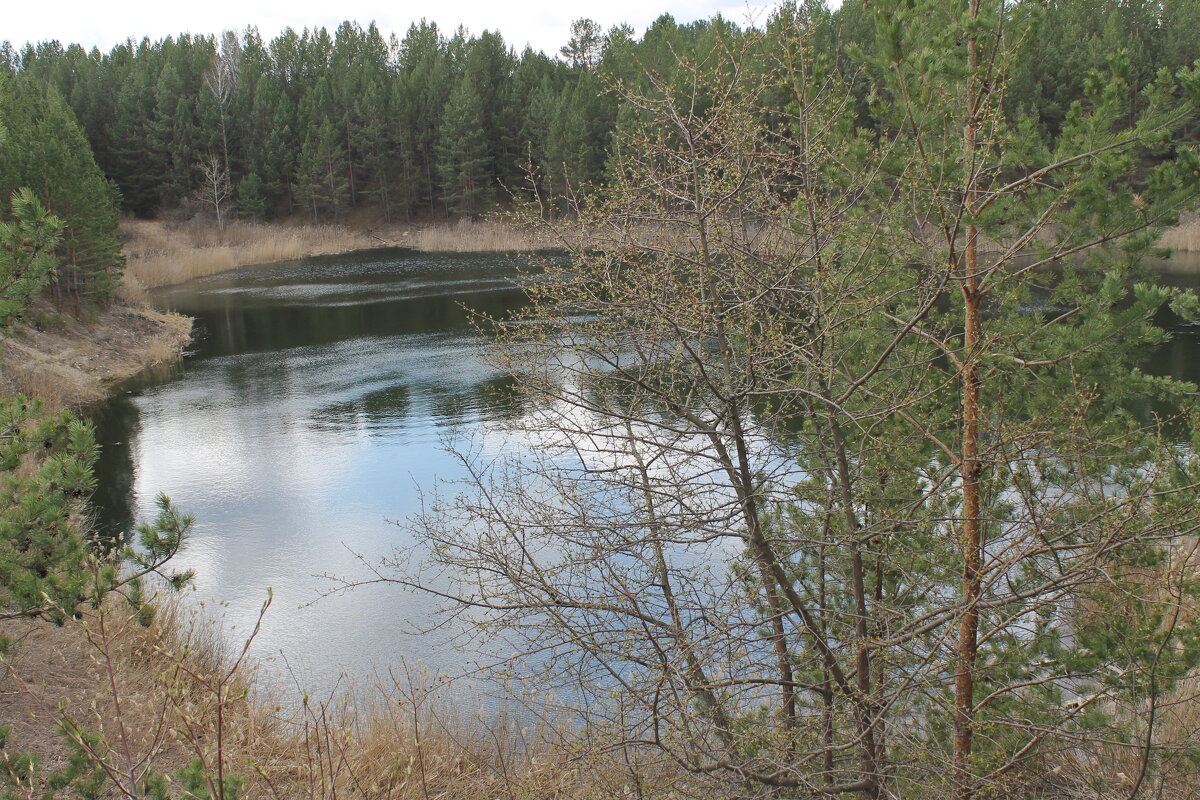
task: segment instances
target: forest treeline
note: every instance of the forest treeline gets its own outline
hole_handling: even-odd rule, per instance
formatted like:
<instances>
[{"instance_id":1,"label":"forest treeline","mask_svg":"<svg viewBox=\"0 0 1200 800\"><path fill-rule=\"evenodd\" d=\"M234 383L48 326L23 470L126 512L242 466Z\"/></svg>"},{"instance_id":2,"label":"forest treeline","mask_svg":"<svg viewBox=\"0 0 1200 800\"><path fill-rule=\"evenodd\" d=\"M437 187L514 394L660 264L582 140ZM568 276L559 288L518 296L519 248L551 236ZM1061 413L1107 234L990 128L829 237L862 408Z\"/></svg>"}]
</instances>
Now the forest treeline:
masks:
<instances>
[{"instance_id":1,"label":"forest treeline","mask_svg":"<svg viewBox=\"0 0 1200 800\"><path fill-rule=\"evenodd\" d=\"M335 30L291 30L267 41L255 30L126 42L105 53L55 41L4 47L0 63L38 89L49 108L61 97L73 112L104 173L119 189L121 209L143 217L178 210L265 219L304 212L317 221L340 220L352 207L376 205L388 219L478 214L531 189L530 166L539 190L552 197L584 195L605 183L614 132L638 112L620 101L622 86L642 94L679 72L679 61L702 62L716 50L740 46L761 33L718 18L682 24L664 14L639 39L628 25L606 31L590 20L577 20L557 58L528 48L519 54L497 33L445 32L426 20L411 26L402 38L348 21ZM1003 101L1007 114L1029 117L1047 140L1055 137L1072 104L1084 99L1090 72L1118 58L1127 74L1129 117L1137 113L1142 90L1163 67L1173 72L1200 57L1200 0L1041 0L1010 5L1010 37L1019 43ZM873 14L860 0L848 0L834 11L813 3L800 10L811 27L819 61L846 66L901 40L886 15ZM857 124L870 130L879 118L865 79L857 91ZM771 29L789 15L778 11L764 24L763 52L772 47Z\"/></svg>"}]
</instances>

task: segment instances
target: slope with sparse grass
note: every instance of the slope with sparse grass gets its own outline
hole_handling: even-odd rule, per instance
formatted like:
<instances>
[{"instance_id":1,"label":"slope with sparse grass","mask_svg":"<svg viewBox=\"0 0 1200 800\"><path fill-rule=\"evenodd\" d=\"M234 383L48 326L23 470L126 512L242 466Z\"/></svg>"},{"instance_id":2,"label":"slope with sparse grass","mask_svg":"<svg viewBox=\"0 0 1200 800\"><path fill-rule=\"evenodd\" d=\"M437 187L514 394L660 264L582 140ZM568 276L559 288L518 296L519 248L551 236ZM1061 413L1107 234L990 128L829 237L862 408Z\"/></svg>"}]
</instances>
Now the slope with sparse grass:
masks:
<instances>
[{"instance_id":1,"label":"slope with sparse grass","mask_svg":"<svg viewBox=\"0 0 1200 800\"><path fill-rule=\"evenodd\" d=\"M181 782L199 757L210 774L220 762L224 774L245 785L240 797L313 798L353 797L374 800L482 800L500 797L624 797L635 781L665 796L669 770L631 776L616 757L586 757L573 726L495 712L471 714L448 699L446 688L400 667L380 676L354 699L344 696L286 698L263 687L254 663L226 647L217 625L180 610L179 602L165 601L149 626L142 626L119 598L60 627L32 620L0 623L0 632L16 643L0 662L0 719L12 728L10 751L38 753L43 775L66 764L71 749L57 729L64 720L79 730L103 734L97 753L118 774L126 763L153 764L157 773Z\"/></svg>"},{"instance_id":2,"label":"slope with sparse grass","mask_svg":"<svg viewBox=\"0 0 1200 800\"><path fill-rule=\"evenodd\" d=\"M192 319L177 314L156 312L138 301L134 290L126 290L122 301L101 310L87 310L78 315L59 312L49 301L40 301L31 310L28 323L6 332L0 339L0 394L22 394L42 398L50 409L81 406L102 399L110 386L150 368L174 362L189 339Z\"/></svg>"}]
</instances>

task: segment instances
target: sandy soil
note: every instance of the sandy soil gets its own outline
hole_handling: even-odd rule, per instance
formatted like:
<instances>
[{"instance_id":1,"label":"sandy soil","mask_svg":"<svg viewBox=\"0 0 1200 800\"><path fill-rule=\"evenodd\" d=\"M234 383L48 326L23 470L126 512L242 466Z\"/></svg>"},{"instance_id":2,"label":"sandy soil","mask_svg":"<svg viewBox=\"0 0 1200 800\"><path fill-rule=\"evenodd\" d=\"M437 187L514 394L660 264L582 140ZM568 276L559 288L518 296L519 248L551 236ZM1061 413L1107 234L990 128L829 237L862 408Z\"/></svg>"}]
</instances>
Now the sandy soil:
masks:
<instances>
[{"instance_id":1,"label":"sandy soil","mask_svg":"<svg viewBox=\"0 0 1200 800\"><path fill-rule=\"evenodd\" d=\"M166 314L133 305L114 305L106 310L88 315L81 319L53 313L49 306L38 307L28 317L41 323L28 325L0 337L0 394L26 393L45 397L49 405L78 407L103 398L109 386L153 366L175 360L189 339L192 319L176 314Z\"/></svg>"},{"instance_id":2,"label":"sandy soil","mask_svg":"<svg viewBox=\"0 0 1200 800\"><path fill-rule=\"evenodd\" d=\"M11 730L9 754L32 751L38 753L42 769L49 772L65 766L70 751L56 730L60 710L87 723L90 705L99 698L102 679L89 647L77 628L55 626L44 621L11 620L0 623L0 633L13 641L9 654L0 664L0 721Z\"/></svg>"}]
</instances>

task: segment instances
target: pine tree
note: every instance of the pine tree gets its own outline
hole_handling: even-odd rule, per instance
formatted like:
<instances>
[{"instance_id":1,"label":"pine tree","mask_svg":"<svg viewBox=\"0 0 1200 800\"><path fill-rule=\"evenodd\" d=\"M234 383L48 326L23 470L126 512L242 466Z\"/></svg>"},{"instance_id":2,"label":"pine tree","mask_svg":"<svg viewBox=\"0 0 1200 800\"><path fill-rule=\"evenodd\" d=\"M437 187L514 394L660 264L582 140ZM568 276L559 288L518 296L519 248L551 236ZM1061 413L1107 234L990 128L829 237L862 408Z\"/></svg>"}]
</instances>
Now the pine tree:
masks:
<instances>
[{"instance_id":1,"label":"pine tree","mask_svg":"<svg viewBox=\"0 0 1200 800\"><path fill-rule=\"evenodd\" d=\"M571 23L571 35L567 44L560 49L560 53L573 67L583 69L594 69L599 65L603 42L600 24L588 18L580 18Z\"/></svg>"},{"instance_id":2,"label":"pine tree","mask_svg":"<svg viewBox=\"0 0 1200 800\"><path fill-rule=\"evenodd\" d=\"M400 138L412 141L416 204L433 214L439 197L440 177L437 151L440 122L452 85L447 46L435 23L422 22L412 25L401 43L400 72L395 93L401 127L406 131Z\"/></svg>"},{"instance_id":3,"label":"pine tree","mask_svg":"<svg viewBox=\"0 0 1200 800\"><path fill-rule=\"evenodd\" d=\"M520 176L516 169L523 151L514 140L520 126L505 126L512 119L505 114L506 106L511 106L512 78L515 67L515 57L499 33L485 31L467 43L462 69L463 75L469 76L479 99L479 110L485 147L484 151L486 160L480 168L493 192L498 185L510 185Z\"/></svg>"},{"instance_id":4,"label":"pine tree","mask_svg":"<svg viewBox=\"0 0 1200 800\"><path fill-rule=\"evenodd\" d=\"M56 254L60 260L56 287L78 298L105 303L119 283L124 261L117 238L117 201L113 187L106 181L96 165L87 142L71 111L53 88L37 86L23 76L12 78L0 74L0 115L5 121L5 134L0 140L0 196L9 197L19 187L30 187L46 209L64 221L63 235Z\"/></svg>"},{"instance_id":5,"label":"pine tree","mask_svg":"<svg viewBox=\"0 0 1200 800\"><path fill-rule=\"evenodd\" d=\"M393 138L397 127L394 123L388 104L390 98L381 80L372 79L354 101L355 138L360 148L360 160L365 178L363 191L382 207L386 221L390 221L394 200L396 176L397 147Z\"/></svg>"},{"instance_id":6,"label":"pine tree","mask_svg":"<svg viewBox=\"0 0 1200 800\"><path fill-rule=\"evenodd\" d=\"M79 513L95 485L92 470L98 451L90 428L67 413L42 419L40 402L19 396L0 398L0 505L0 618L43 612L59 620L87 596L85 532L79 528ZM30 473L19 467L32 457L37 467Z\"/></svg>"},{"instance_id":7,"label":"pine tree","mask_svg":"<svg viewBox=\"0 0 1200 800\"><path fill-rule=\"evenodd\" d=\"M87 505L96 484L93 469L99 451L90 425L68 412L46 414L42 401L18 395L0 397L0 522L0 619L38 615L60 622L76 613L82 602L98 603L113 590L121 589L144 622L152 618L152 609L145 605L144 579L155 574L171 588L180 589L193 579L191 571L173 572L166 566L185 544L194 519L178 511L164 494L156 498L161 511L153 521L136 526L137 549L131 541L94 542L85 526Z\"/></svg>"},{"instance_id":8,"label":"pine tree","mask_svg":"<svg viewBox=\"0 0 1200 800\"><path fill-rule=\"evenodd\" d=\"M438 171L442 178L442 199L448 210L461 214L476 214L486 210L494 194L490 181L491 175L486 168L489 161L487 144L484 131L482 102L470 76L464 74L450 96L438 135Z\"/></svg>"},{"instance_id":9,"label":"pine tree","mask_svg":"<svg viewBox=\"0 0 1200 800\"><path fill-rule=\"evenodd\" d=\"M349 199L349 187L347 175L347 163L338 132L327 116L316 131L310 131L301 153L298 168L297 188L314 221L321 221L326 215L339 222L348 207Z\"/></svg>"},{"instance_id":10,"label":"pine tree","mask_svg":"<svg viewBox=\"0 0 1200 800\"><path fill-rule=\"evenodd\" d=\"M194 136L192 130L190 111L183 93L183 83L173 65L168 62L160 75L155 91L154 115L150 125L150 146L154 153L154 162L160 165L160 180L157 205L163 208L176 208L191 191L193 156L191 149Z\"/></svg>"},{"instance_id":11,"label":"pine tree","mask_svg":"<svg viewBox=\"0 0 1200 800\"><path fill-rule=\"evenodd\" d=\"M151 122L154 118L155 100L148 74L136 63L122 81L116 100L110 149L111 169L118 178L123 206L138 216L147 217L152 216L157 206L159 188L158 183L162 173L162 166L152 145Z\"/></svg>"},{"instance_id":12,"label":"pine tree","mask_svg":"<svg viewBox=\"0 0 1200 800\"><path fill-rule=\"evenodd\" d=\"M12 194L11 203L13 220L9 222L0 221L0 331L21 318L23 313L55 276L56 262L54 251L61 239L62 221L46 212L33 192L26 187Z\"/></svg>"},{"instance_id":13,"label":"pine tree","mask_svg":"<svg viewBox=\"0 0 1200 800\"><path fill-rule=\"evenodd\" d=\"M168 143L166 160L168 165L165 171L160 200L163 208L176 208L195 188L196 173L195 169L196 155L197 130L193 122L193 113L185 97L177 98Z\"/></svg>"},{"instance_id":14,"label":"pine tree","mask_svg":"<svg viewBox=\"0 0 1200 800\"><path fill-rule=\"evenodd\" d=\"M262 182L259 178L257 172L253 170L237 184L237 215L243 219L262 220L265 215L265 205L262 192Z\"/></svg>"},{"instance_id":15,"label":"pine tree","mask_svg":"<svg viewBox=\"0 0 1200 800\"><path fill-rule=\"evenodd\" d=\"M264 205L268 217L281 211L290 213L295 199L292 188L297 156L301 146L295 135L295 110L289 97L281 91L280 86L264 77L255 93L255 105L253 111L256 149L250 159L251 169L258 172L263 182Z\"/></svg>"}]
</instances>

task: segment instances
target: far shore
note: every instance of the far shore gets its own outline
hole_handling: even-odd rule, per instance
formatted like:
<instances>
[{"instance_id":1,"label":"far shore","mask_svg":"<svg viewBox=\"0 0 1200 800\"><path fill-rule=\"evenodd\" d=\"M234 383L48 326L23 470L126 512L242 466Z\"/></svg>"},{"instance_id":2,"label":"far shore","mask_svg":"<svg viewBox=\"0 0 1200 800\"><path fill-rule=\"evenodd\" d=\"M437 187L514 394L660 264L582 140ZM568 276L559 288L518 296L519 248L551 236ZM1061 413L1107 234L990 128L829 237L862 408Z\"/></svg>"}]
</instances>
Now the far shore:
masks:
<instances>
[{"instance_id":1,"label":"far shore","mask_svg":"<svg viewBox=\"0 0 1200 800\"><path fill-rule=\"evenodd\" d=\"M475 221L467 219L429 224L391 223L368 226L357 225L270 223L234 221L220 229L212 222L196 220L181 222L130 219L121 222L128 273L143 289L166 286L251 265L383 247L409 247L421 251L490 252L526 252L553 248L513 226L494 220Z\"/></svg>"},{"instance_id":2,"label":"far shore","mask_svg":"<svg viewBox=\"0 0 1200 800\"><path fill-rule=\"evenodd\" d=\"M405 247L428 252L530 252L557 248L554 242L536 238L515 225L493 219L448 221L429 223L396 223L362 224L352 220L347 224L296 224L291 222L271 223L235 221L220 229L211 221L195 220L180 222L129 219L121 223L128 275L136 286L153 289L246 266L383 247ZM1200 252L1200 220L1195 213L1188 213L1159 239L1161 246L1183 252Z\"/></svg>"}]
</instances>

